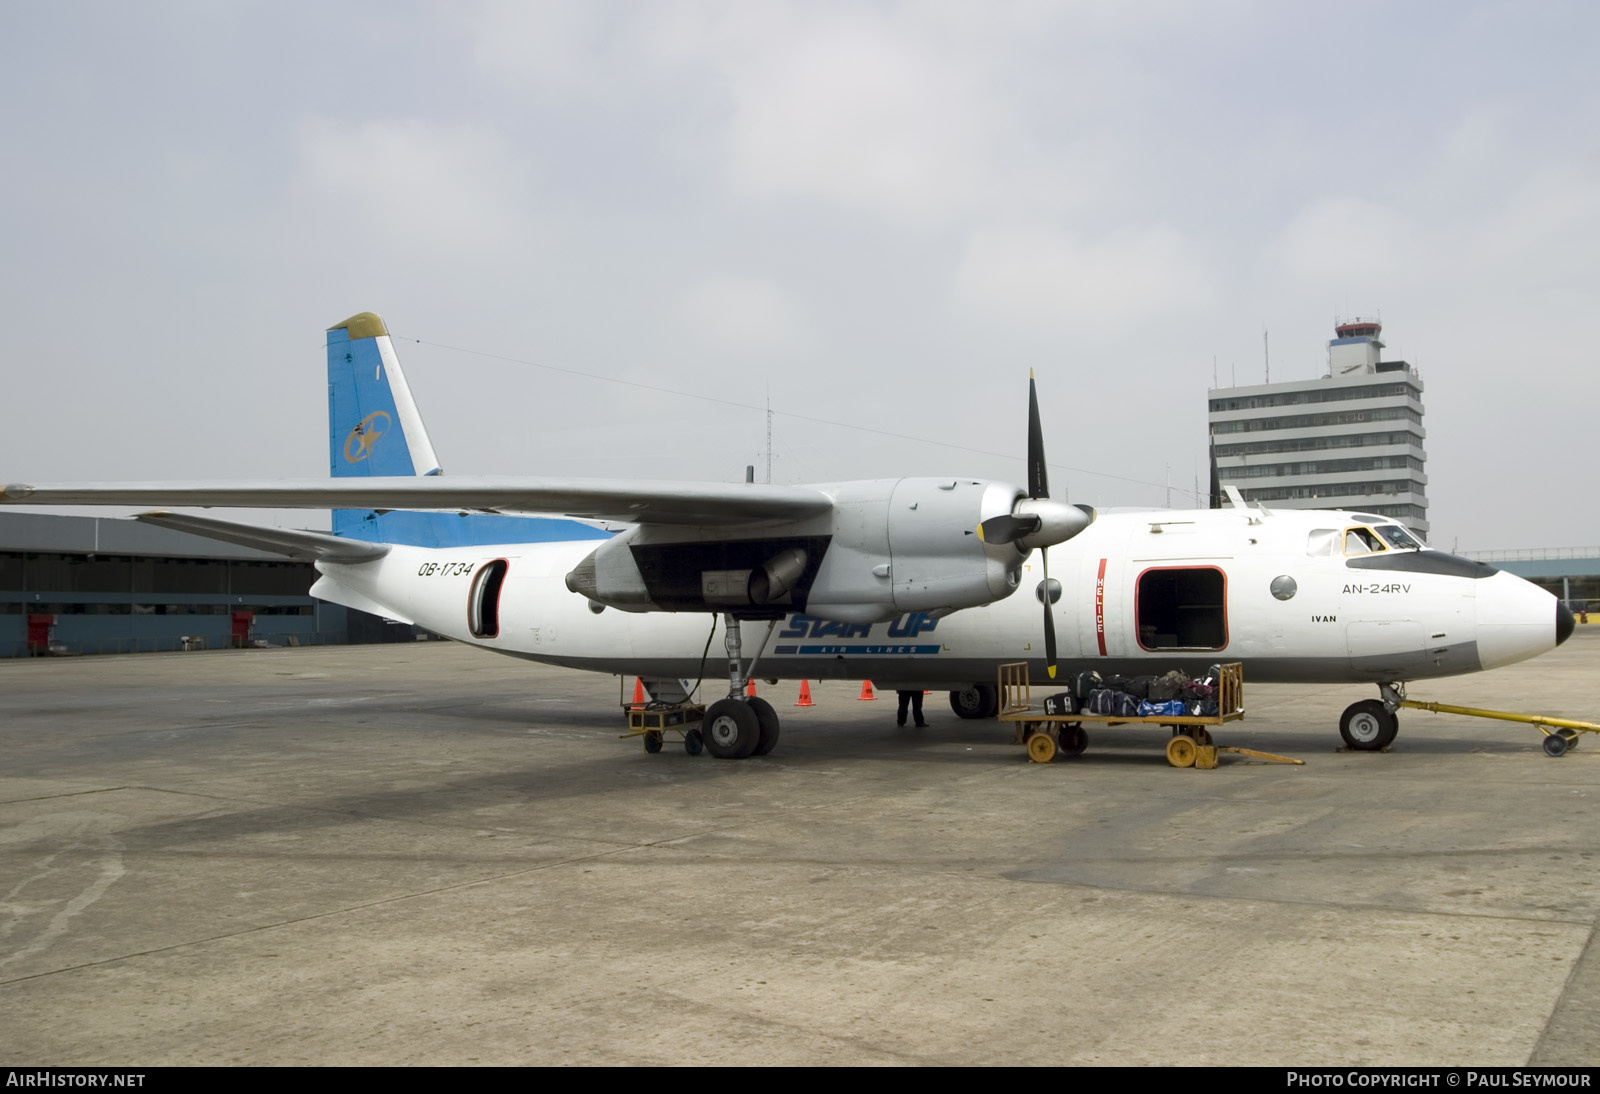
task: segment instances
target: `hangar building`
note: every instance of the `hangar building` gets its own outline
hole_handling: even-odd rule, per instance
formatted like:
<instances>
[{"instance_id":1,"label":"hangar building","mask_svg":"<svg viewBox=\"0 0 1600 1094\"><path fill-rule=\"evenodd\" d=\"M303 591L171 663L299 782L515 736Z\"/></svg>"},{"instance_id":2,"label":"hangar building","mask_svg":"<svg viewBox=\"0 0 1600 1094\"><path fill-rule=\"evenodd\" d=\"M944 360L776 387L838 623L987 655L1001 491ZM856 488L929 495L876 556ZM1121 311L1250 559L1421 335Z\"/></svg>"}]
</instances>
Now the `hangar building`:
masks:
<instances>
[{"instance_id":1,"label":"hangar building","mask_svg":"<svg viewBox=\"0 0 1600 1094\"><path fill-rule=\"evenodd\" d=\"M146 652L225 647L239 643L281 645L410 640L416 630L312 598L308 591L316 576L311 565L130 520L0 512L0 658L36 653L79 654Z\"/></svg>"}]
</instances>

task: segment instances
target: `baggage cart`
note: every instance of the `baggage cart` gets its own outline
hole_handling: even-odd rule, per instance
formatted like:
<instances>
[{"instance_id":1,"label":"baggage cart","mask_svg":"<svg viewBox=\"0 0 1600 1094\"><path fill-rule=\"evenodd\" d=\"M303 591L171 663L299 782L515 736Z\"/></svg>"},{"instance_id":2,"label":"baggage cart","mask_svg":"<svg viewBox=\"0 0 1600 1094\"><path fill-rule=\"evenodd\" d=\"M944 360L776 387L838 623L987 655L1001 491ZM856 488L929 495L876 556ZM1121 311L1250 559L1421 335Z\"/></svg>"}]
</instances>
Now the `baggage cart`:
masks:
<instances>
[{"instance_id":1,"label":"baggage cart","mask_svg":"<svg viewBox=\"0 0 1600 1094\"><path fill-rule=\"evenodd\" d=\"M642 737L645 751L649 753L661 752L667 732L681 733L685 751L692 756L698 756L705 746L701 728L705 707L697 704L650 703L644 706L624 708L630 732L620 735L624 738Z\"/></svg>"},{"instance_id":2,"label":"baggage cart","mask_svg":"<svg viewBox=\"0 0 1600 1094\"><path fill-rule=\"evenodd\" d=\"M1166 748L1167 760L1175 767L1216 768L1218 752L1230 752L1283 763L1299 764L1303 762L1249 749L1216 746L1208 728L1244 718L1242 663L1221 664L1216 695L1217 715L1182 715L1158 714L1143 716L1106 715L1083 712L1068 714L1049 714L1032 707L1028 667L1026 661L999 665L996 687L1000 702L998 720L1015 725L1014 742L1026 745L1030 762L1049 763L1059 755L1074 756L1083 753L1089 740L1083 723L1122 724L1155 724L1170 727L1171 733Z\"/></svg>"}]
</instances>

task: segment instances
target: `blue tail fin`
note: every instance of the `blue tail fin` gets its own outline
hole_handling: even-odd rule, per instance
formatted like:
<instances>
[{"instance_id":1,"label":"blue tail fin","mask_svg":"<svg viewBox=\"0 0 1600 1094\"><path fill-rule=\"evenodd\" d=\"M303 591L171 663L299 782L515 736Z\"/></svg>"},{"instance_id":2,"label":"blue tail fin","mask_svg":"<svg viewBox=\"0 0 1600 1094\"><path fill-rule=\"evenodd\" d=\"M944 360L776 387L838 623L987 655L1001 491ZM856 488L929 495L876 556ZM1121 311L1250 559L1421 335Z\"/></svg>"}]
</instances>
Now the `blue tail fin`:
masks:
<instances>
[{"instance_id":1,"label":"blue tail fin","mask_svg":"<svg viewBox=\"0 0 1600 1094\"><path fill-rule=\"evenodd\" d=\"M327 331L330 473L334 478L438 475L441 469L381 317L369 312L352 317ZM333 530L336 535L367 541L438 547L606 538L609 533L577 521L495 515L393 511L333 510Z\"/></svg>"}]
</instances>

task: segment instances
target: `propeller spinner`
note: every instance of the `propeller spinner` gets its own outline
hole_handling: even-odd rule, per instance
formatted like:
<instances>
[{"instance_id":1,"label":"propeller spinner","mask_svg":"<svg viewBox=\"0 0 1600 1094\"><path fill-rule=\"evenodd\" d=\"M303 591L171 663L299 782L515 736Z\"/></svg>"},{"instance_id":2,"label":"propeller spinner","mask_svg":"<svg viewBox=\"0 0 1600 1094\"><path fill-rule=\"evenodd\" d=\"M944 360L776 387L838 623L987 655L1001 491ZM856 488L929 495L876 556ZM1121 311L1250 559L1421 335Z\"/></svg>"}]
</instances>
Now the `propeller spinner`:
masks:
<instances>
[{"instance_id":1,"label":"propeller spinner","mask_svg":"<svg viewBox=\"0 0 1600 1094\"><path fill-rule=\"evenodd\" d=\"M1093 510L1050 499L1040 416L1035 381L1030 371L1028 443L1028 496L1017 500L1011 512L984 520L976 530L981 541L992 544L1012 543L1025 551L1036 547L1040 549L1045 587L1049 589L1048 546L1066 541L1082 531L1093 519ZM1050 600L1047 594L1043 599L1045 644L1048 675L1053 679L1056 674L1056 638Z\"/></svg>"}]
</instances>

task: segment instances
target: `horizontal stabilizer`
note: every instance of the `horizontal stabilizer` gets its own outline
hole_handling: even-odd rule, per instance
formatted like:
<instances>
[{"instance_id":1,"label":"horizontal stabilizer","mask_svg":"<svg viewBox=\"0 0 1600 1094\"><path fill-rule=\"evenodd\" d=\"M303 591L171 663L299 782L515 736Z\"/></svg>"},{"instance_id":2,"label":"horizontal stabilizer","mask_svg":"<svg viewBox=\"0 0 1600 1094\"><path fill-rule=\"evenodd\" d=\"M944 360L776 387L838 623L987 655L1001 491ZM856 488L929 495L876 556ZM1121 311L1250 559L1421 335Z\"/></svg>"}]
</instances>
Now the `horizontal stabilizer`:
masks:
<instances>
[{"instance_id":1,"label":"horizontal stabilizer","mask_svg":"<svg viewBox=\"0 0 1600 1094\"><path fill-rule=\"evenodd\" d=\"M238 545L283 555L300 561L350 563L370 561L383 557L391 549L385 544L350 540L315 531L268 528L190 515L161 512L138 514L135 519L150 524Z\"/></svg>"},{"instance_id":2,"label":"horizontal stabilizer","mask_svg":"<svg viewBox=\"0 0 1600 1094\"><path fill-rule=\"evenodd\" d=\"M397 477L310 480L180 481L139 483L9 484L0 489L0 504L89 505L469 511L485 513L550 514L623 523L722 526L777 520L797 520L830 512L834 501L819 489L797 486L624 480L457 476Z\"/></svg>"}]
</instances>

